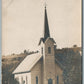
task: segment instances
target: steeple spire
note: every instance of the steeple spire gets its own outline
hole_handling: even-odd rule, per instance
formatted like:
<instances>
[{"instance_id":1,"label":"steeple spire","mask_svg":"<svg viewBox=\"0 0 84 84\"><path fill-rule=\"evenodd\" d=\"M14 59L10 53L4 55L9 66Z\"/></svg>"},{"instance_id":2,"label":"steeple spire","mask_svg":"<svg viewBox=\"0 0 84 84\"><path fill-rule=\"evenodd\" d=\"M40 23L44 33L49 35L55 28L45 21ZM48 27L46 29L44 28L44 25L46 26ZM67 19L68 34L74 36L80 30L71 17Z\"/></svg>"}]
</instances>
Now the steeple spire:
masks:
<instances>
[{"instance_id":1,"label":"steeple spire","mask_svg":"<svg viewBox=\"0 0 84 84\"><path fill-rule=\"evenodd\" d=\"M47 15L46 4L45 5L45 10L44 23L44 37L45 41L49 36L50 38L50 35L49 28Z\"/></svg>"},{"instance_id":2,"label":"steeple spire","mask_svg":"<svg viewBox=\"0 0 84 84\"><path fill-rule=\"evenodd\" d=\"M45 43L46 39L51 36L50 35L50 34L48 22L47 14L46 3L45 5L45 10L44 23L44 37L40 38L39 44L40 46L41 42ZM48 38L51 40L55 43L54 39L52 38Z\"/></svg>"}]
</instances>

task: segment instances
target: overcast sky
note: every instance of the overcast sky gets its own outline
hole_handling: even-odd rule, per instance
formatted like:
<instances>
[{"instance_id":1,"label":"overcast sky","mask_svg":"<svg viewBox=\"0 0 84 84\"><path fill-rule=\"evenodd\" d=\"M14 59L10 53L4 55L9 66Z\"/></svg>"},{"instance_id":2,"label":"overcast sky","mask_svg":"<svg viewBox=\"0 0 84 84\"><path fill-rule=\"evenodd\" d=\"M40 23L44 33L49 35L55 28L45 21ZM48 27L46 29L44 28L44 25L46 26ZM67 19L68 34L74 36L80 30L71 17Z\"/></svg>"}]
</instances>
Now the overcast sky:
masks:
<instances>
[{"instance_id":1,"label":"overcast sky","mask_svg":"<svg viewBox=\"0 0 84 84\"><path fill-rule=\"evenodd\" d=\"M53 37L56 42L58 48L71 47L75 44L78 44L76 45L81 46L81 0L2 0L3 5L2 6L2 54L6 55L9 54L15 53L19 53L24 52L22 51L26 49L32 51L38 50L37 49L40 38L41 37L43 36L44 24L44 11L45 1L47 4L47 11L49 26L51 37Z\"/></svg>"}]
</instances>

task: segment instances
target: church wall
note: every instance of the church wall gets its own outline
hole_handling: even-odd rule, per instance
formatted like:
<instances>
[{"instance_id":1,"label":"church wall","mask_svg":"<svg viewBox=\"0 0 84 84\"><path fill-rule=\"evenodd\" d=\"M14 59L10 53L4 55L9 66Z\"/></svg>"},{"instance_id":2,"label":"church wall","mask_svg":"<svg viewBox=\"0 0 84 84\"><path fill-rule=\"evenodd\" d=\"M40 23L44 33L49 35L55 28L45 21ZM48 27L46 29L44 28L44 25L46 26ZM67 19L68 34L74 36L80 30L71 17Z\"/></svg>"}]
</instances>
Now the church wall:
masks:
<instances>
[{"instance_id":1,"label":"church wall","mask_svg":"<svg viewBox=\"0 0 84 84\"><path fill-rule=\"evenodd\" d=\"M44 80L43 78L44 82L43 84L48 84L48 80L51 79L53 80L53 84L55 84L55 63L54 50L54 43L49 39L47 39L45 43L45 45L44 49L45 47L44 52L43 60L44 66ZM48 52L48 47L52 48L51 49L51 53Z\"/></svg>"},{"instance_id":2,"label":"church wall","mask_svg":"<svg viewBox=\"0 0 84 84\"><path fill-rule=\"evenodd\" d=\"M22 74L15 74L15 77L14 77L19 82L19 84L23 84L22 82L24 82L24 84L31 84L31 72L28 73L22 73ZM25 81L25 82L24 81Z\"/></svg>"},{"instance_id":3,"label":"church wall","mask_svg":"<svg viewBox=\"0 0 84 84\"><path fill-rule=\"evenodd\" d=\"M63 71L58 64L55 64L55 69L56 79L56 83L54 84L57 84L57 76L59 77L59 81L58 79L59 83L60 84L64 84L63 79Z\"/></svg>"},{"instance_id":4,"label":"church wall","mask_svg":"<svg viewBox=\"0 0 84 84\"><path fill-rule=\"evenodd\" d=\"M33 68L32 67L31 74L31 84L36 84L36 77L38 77L38 84L43 84L42 81L43 83L42 75L43 71L42 73L43 68L42 70L43 67L42 60L43 59L39 60Z\"/></svg>"}]
</instances>

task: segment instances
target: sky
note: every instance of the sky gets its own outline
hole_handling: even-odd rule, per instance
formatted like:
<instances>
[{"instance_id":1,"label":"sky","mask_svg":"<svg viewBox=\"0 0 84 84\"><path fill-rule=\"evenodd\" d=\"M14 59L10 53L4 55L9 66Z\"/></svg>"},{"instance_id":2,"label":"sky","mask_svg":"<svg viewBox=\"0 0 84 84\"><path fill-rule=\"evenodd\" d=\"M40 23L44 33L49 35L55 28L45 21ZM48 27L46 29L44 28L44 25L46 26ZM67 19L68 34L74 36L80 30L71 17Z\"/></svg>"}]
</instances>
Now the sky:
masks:
<instances>
[{"instance_id":1,"label":"sky","mask_svg":"<svg viewBox=\"0 0 84 84\"><path fill-rule=\"evenodd\" d=\"M38 50L38 44L40 39L43 35L44 27L44 15L45 1L47 5L47 13L49 25L50 33L51 37L56 41L57 47L58 48L72 47L75 44L80 47L81 45L81 0L2 0L2 55L6 55L14 53L20 53L24 51L25 49L30 51L34 51Z\"/></svg>"}]
</instances>

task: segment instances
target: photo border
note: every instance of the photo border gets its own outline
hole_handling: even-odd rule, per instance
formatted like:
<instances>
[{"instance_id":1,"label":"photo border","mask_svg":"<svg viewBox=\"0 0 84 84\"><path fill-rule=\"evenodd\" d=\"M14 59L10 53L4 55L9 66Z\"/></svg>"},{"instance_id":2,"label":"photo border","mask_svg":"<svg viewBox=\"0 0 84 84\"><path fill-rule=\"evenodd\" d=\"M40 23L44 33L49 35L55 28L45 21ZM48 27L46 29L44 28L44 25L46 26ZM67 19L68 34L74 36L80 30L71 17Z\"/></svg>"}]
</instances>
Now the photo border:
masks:
<instances>
[{"instance_id":1,"label":"photo border","mask_svg":"<svg viewBox=\"0 0 84 84\"><path fill-rule=\"evenodd\" d=\"M82 16L81 14L82 22L82 33L81 31L82 35L82 59L83 57L82 62L82 84L84 84L84 60L83 62L84 58L83 56L84 54L84 0L82 0L81 4L82 2L81 6L82 4Z\"/></svg>"},{"instance_id":2,"label":"photo border","mask_svg":"<svg viewBox=\"0 0 84 84\"><path fill-rule=\"evenodd\" d=\"M83 62L84 58L83 56L84 54L84 0L81 1L82 5L81 3L82 7L81 17L82 21L81 19L82 23L81 22L82 26L82 33L81 31L82 35L82 84L84 84L84 60ZM1 60L2 58L2 48L1 50L2 46L2 1L0 0L0 58ZM0 65L1 66L0 69L0 82L1 80L0 84L2 84L2 79L1 81L2 77L1 78L2 74L1 76L2 68L2 64L0 59Z\"/></svg>"},{"instance_id":3,"label":"photo border","mask_svg":"<svg viewBox=\"0 0 84 84\"><path fill-rule=\"evenodd\" d=\"M2 7L2 1L0 0L0 60L2 57L2 53L1 55L2 51L1 53L2 43L2 9L1 11ZM0 67L1 65L0 70L0 84L2 84L2 79L1 81L2 78L2 74L1 76L2 68L1 70L2 66L1 59L0 61Z\"/></svg>"}]
</instances>

